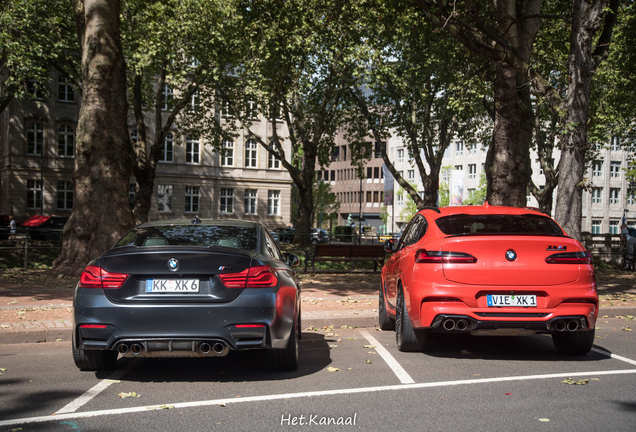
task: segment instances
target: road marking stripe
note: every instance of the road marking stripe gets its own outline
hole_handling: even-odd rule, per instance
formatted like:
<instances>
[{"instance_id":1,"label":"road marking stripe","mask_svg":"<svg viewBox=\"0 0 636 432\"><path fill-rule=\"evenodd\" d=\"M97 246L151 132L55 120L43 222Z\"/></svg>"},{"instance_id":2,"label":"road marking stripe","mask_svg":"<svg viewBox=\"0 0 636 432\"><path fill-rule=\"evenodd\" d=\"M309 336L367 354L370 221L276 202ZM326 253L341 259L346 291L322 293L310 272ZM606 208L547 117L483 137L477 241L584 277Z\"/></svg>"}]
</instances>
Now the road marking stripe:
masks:
<instances>
[{"instance_id":1,"label":"road marking stripe","mask_svg":"<svg viewBox=\"0 0 636 432\"><path fill-rule=\"evenodd\" d=\"M183 408L209 406L223 404L240 403L323 396L377 392L382 391L394 391L473 384L482 384L504 382L559 378L568 378L582 376L590 376L594 377L608 375L636 374L636 368L627 370L601 371L576 372L525 376L518 376L449 381L426 383L403 384L397 385L320 391L257 396L237 398L233 398L177 403L95 411L71 413L0 421L0 426L5 426L91 417L106 415L113 415L140 412L146 412L150 410L160 410L167 405L176 408Z\"/></svg>"},{"instance_id":2,"label":"road marking stripe","mask_svg":"<svg viewBox=\"0 0 636 432\"><path fill-rule=\"evenodd\" d=\"M378 353L384 360L398 378L402 384L410 384L415 382L410 376L390 353L387 349L382 346L378 341L365 330L360 330L360 333L368 340L370 344L375 346L375 348Z\"/></svg>"},{"instance_id":3,"label":"road marking stripe","mask_svg":"<svg viewBox=\"0 0 636 432\"><path fill-rule=\"evenodd\" d=\"M620 356L604 350L601 350L597 348L592 348L591 350L597 353L609 356L611 358L626 362L633 365L636 365L636 361L625 357Z\"/></svg>"},{"instance_id":4,"label":"road marking stripe","mask_svg":"<svg viewBox=\"0 0 636 432\"><path fill-rule=\"evenodd\" d=\"M61 414L74 413L78 409L111 385L113 381L119 379L128 372L138 365L143 359L135 359L116 371L107 378L103 380L80 396L53 414L56 415Z\"/></svg>"}]
</instances>

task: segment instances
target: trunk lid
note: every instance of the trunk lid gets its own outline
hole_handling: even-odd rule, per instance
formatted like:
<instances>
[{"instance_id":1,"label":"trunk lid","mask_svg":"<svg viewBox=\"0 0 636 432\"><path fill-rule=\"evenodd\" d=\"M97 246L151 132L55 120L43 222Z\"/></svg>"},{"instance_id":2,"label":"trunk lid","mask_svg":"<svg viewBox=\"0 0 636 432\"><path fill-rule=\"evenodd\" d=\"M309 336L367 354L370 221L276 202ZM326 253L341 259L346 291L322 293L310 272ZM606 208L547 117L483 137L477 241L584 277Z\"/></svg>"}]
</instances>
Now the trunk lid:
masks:
<instances>
[{"instance_id":1,"label":"trunk lid","mask_svg":"<svg viewBox=\"0 0 636 432\"><path fill-rule=\"evenodd\" d=\"M447 237L442 243L442 250L447 251L467 253L477 258L477 262L472 264L443 264L444 275L447 280L463 284L501 286L542 286L566 284L576 281L579 277L580 265L572 264L549 264L544 260L549 256L557 253L568 252L578 252L583 250L577 241L567 237L506 235L476 236L468 236ZM507 251L512 251L516 258L511 260L506 258Z\"/></svg>"},{"instance_id":2,"label":"trunk lid","mask_svg":"<svg viewBox=\"0 0 636 432\"><path fill-rule=\"evenodd\" d=\"M167 251L160 247L144 248L135 247L111 250L101 257L96 264L108 272L128 274L129 276L120 289L103 289L109 299L116 303L149 304L204 303L220 303L232 301L240 295L243 289L239 288L227 288L217 276L223 273L238 273L251 266L252 258L250 254L233 249L220 247L207 248L187 247L178 248L172 247ZM152 280L161 286L177 286L187 280L197 281L198 292L186 290L179 292L148 292L147 286L152 286ZM172 260L176 260L177 269L172 271L168 263Z\"/></svg>"}]
</instances>

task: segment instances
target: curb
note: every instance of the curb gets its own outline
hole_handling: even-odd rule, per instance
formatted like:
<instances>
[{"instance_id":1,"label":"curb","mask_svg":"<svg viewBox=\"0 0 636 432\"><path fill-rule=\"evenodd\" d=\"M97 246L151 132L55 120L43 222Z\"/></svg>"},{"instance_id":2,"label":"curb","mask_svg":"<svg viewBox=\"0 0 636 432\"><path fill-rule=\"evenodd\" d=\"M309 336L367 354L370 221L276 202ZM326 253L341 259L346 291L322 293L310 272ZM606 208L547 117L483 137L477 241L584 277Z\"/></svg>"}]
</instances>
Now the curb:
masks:
<instances>
[{"instance_id":1,"label":"curb","mask_svg":"<svg viewBox=\"0 0 636 432\"><path fill-rule=\"evenodd\" d=\"M72 329L68 328L62 328L58 329L41 329L0 331L0 344L34 343L53 342L70 341L72 338ZM345 326L357 328L375 327L379 324L377 314L374 316L365 315L361 316L352 315L332 316L323 316L330 313L308 313L314 316L303 317L301 323L303 330L309 327L314 327L321 329L326 326L334 326L334 330ZM600 309L599 314L599 319L605 316L612 318L619 316L631 315L636 316L636 307L610 307Z\"/></svg>"}]
</instances>

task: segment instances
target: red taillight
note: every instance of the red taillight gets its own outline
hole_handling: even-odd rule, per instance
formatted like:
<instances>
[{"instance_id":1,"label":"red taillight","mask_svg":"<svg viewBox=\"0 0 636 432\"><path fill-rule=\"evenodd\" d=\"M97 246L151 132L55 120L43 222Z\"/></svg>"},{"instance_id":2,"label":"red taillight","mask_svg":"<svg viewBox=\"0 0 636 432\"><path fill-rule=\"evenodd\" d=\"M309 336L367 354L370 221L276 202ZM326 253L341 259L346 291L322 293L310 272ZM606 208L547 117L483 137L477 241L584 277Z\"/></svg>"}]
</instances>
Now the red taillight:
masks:
<instances>
[{"instance_id":1,"label":"red taillight","mask_svg":"<svg viewBox=\"0 0 636 432\"><path fill-rule=\"evenodd\" d=\"M415 263L459 264L477 263L477 259L473 256L466 253L447 251L427 251L424 249L419 249L415 254Z\"/></svg>"},{"instance_id":2,"label":"red taillight","mask_svg":"<svg viewBox=\"0 0 636 432\"><path fill-rule=\"evenodd\" d=\"M263 288L276 286L278 281L276 272L270 265L263 265L250 268L238 273L227 273L218 275L219 278L227 288Z\"/></svg>"},{"instance_id":3,"label":"red taillight","mask_svg":"<svg viewBox=\"0 0 636 432\"><path fill-rule=\"evenodd\" d=\"M593 264L593 260L590 252L586 251L587 252L577 252L559 253L548 256L545 260L547 264L574 264L591 265Z\"/></svg>"},{"instance_id":4,"label":"red taillight","mask_svg":"<svg viewBox=\"0 0 636 432\"><path fill-rule=\"evenodd\" d=\"M95 329L102 329L107 328L107 325L88 324L84 324L80 325L80 328Z\"/></svg>"},{"instance_id":5,"label":"red taillight","mask_svg":"<svg viewBox=\"0 0 636 432\"><path fill-rule=\"evenodd\" d=\"M85 288L93 288L116 289L120 288L129 276L128 274L114 273L108 272L97 266L88 265L80 277L80 287Z\"/></svg>"},{"instance_id":6,"label":"red taillight","mask_svg":"<svg viewBox=\"0 0 636 432\"><path fill-rule=\"evenodd\" d=\"M266 326L263 324L240 324L235 326L235 327L240 328L262 328Z\"/></svg>"}]
</instances>

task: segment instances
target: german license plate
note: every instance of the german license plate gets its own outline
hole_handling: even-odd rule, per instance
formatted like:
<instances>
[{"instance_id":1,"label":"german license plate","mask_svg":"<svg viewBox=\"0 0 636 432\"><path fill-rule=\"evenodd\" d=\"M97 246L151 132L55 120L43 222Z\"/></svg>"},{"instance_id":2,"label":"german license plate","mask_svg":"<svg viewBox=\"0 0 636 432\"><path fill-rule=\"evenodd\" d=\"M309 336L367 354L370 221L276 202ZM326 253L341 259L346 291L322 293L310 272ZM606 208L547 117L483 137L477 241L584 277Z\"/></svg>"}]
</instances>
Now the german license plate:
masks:
<instances>
[{"instance_id":1,"label":"german license plate","mask_svg":"<svg viewBox=\"0 0 636 432\"><path fill-rule=\"evenodd\" d=\"M487 305L490 307L537 307L536 295L487 295Z\"/></svg>"},{"instance_id":2,"label":"german license plate","mask_svg":"<svg viewBox=\"0 0 636 432\"><path fill-rule=\"evenodd\" d=\"M146 282L146 293L195 293L199 292L199 280L195 279L179 279L175 280L165 279L148 279Z\"/></svg>"}]
</instances>

